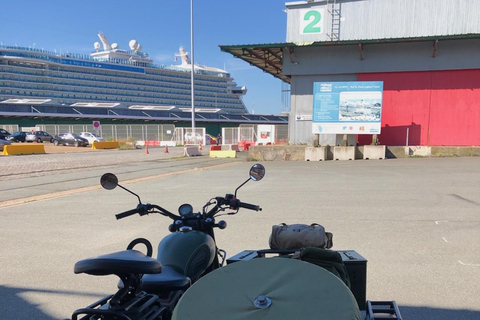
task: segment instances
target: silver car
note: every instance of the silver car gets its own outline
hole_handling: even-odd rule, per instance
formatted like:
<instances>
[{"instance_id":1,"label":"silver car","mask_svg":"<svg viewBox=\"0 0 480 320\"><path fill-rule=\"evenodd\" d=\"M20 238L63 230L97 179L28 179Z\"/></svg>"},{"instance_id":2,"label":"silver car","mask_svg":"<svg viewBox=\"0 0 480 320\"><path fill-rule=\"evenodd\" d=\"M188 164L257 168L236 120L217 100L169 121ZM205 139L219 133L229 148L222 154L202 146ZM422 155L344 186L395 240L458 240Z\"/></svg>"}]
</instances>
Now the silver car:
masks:
<instances>
[{"instance_id":1,"label":"silver car","mask_svg":"<svg viewBox=\"0 0 480 320\"><path fill-rule=\"evenodd\" d=\"M106 140L102 137L101 137L94 133L86 132L82 132L81 131L80 136L88 140L89 144L92 145L94 141L95 142L99 142L104 141Z\"/></svg>"},{"instance_id":2,"label":"silver car","mask_svg":"<svg viewBox=\"0 0 480 320\"><path fill-rule=\"evenodd\" d=\"M32 132L26 134L25 141L28 142L33 142L35 141L39 143L45 142L47 141L53 143L53 136L52 136L46 132L42 131L36 131Z\"/></svg>"}]
</instances>

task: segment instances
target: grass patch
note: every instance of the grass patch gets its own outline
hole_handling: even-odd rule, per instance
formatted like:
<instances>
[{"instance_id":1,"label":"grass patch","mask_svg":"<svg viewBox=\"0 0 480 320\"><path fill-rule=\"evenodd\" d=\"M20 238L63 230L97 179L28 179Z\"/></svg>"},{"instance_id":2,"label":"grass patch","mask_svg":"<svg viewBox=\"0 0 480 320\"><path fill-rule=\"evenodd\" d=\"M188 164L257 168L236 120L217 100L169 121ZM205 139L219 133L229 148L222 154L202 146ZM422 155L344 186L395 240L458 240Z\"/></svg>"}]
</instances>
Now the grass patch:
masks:
<instances>
[{"instance_id":1,"label":"grass patch","mask_svg":"<svg viewBox=\"0 0 480 320\"><path fill-rule=\"evenodd\" d=\"M119 148L117 149L122 150L134 150L136 149L134 145L130 143L123 142L119 142Z\"/></svg>"},{"instance_id":2,"label":"grass patch","mask_svg":"<svg viewBox=\"0 0 480 320\"><path fill-rule=\"evenodd\" d=\"M119 144L119 150L134 150L136 149L135 145L135 141L137 141L133 138L128 138L130 139L126 139L118 140Z\"/></svg>"}]
</instances>

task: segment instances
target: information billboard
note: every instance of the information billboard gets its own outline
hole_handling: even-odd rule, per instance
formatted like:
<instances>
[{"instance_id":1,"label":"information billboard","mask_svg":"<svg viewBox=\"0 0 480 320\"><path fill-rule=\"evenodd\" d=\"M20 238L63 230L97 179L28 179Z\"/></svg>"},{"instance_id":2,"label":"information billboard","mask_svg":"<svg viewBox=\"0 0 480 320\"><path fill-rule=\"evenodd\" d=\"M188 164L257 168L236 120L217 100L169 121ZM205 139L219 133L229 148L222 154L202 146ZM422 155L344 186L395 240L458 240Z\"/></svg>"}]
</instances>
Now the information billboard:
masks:
<instances>
[{"instance_id":1,"label":"information billboard","mask_svg":"<svg viewBox=\"0 0 480 320\"><path fill-rule=\"evenodd\" d=\"M369 82L315 82L313 90L313 109L312 130L314 134L380 134L381 128L381 124L383 89L383 82L379 81Z\"/></svg>"}]
</instances>

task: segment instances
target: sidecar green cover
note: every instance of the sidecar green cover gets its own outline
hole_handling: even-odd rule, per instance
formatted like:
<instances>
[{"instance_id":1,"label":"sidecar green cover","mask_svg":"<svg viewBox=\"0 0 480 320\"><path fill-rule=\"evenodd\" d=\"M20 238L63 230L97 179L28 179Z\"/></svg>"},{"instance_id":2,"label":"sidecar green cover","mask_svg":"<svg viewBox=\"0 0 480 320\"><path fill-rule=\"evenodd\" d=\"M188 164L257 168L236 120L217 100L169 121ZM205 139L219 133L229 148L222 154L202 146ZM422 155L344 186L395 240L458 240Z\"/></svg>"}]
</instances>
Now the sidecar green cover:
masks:
<instances>
[{"instance_id":1,"label":"sidecar green cover","mask_svg":"<svg viewBox=\"0 0 480 320\"><path fill-rule=\"evenodd\" d=\"M322 268L306 262L292 259L278 258L263 258L234 263L216 270L205 276L195 283L183 296L178 303L173 314L172 320L291 320L296 319L361 320L361 314L354 296L345 284L335 276Z\"/></svg>"}]
</instances>

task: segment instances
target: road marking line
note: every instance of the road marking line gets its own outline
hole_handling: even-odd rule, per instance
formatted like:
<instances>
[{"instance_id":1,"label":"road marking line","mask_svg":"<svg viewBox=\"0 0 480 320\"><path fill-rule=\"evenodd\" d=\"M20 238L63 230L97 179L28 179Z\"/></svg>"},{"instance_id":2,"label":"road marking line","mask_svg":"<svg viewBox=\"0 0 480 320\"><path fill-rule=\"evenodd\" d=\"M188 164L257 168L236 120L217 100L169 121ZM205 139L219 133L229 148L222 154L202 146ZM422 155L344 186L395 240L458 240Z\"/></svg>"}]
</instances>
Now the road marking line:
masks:
<instances>
[{"instance_id":1,"label":"road marking line","mask_svg":"<svg viewBox=\"0 0 480 320\"><path fill-rule=\"evenodd\" d=\"M3 208L24 204L37 201L47 200L79 193L101 189L102 188L99 184L94 186L84 187L76 189L69 190L56 192L48 194L40 195L12 200L0 201L0 209ZM192 168L179 171L170 172L157 175L138 178L122 181L121 184L123 185L140 182L171 176L178 175L191 172L198 171L199 168ZM218 164L211 166L201 168L201 170L208 170L229 165L236 164L239 162L227 162L229 163Z\"/></svg>"},{"instance_id":2,"label":"road marking line","mask_svg":"<svg viewBox=\"0 0 480 320\"><path fill-rule=\"evenodd\" d=\"M437 224L441 223L447 223L450 221L442 220L437 220L439 221L435 221L435 224L439 225Z\"/></svg>"},{"instance_id":3,"label":"road marking line","mask_svg":"<svg viewBox=\"0 0 480 320\"><path fill-rule=\"evenodd\" d=\"M458 260L458 261L461 265L468 266L473 266L480 267L480 264L476 264L464 263L462 261Z\"/></svg>"}]
</instances>

